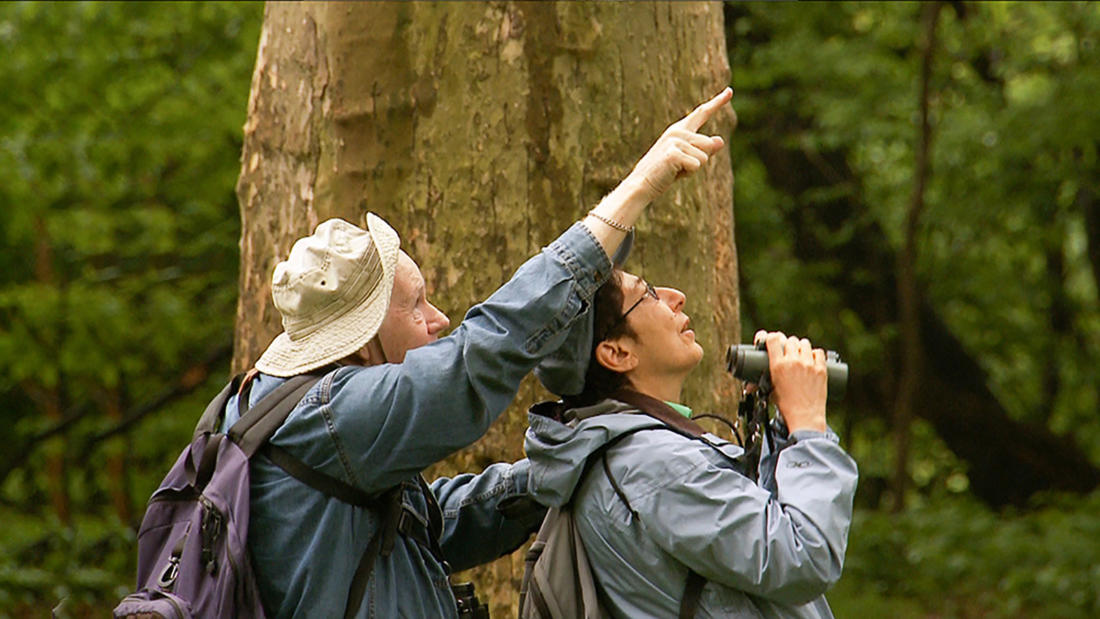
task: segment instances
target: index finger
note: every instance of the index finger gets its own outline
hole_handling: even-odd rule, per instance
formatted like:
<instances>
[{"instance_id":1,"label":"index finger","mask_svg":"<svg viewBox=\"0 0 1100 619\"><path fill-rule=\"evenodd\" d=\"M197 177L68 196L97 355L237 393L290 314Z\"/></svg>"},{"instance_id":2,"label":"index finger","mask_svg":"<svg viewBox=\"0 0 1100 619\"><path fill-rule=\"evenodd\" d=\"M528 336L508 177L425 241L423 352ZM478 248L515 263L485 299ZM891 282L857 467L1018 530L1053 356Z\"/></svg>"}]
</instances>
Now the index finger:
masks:
<instances>
[{"instance_id":1,"label":"index finger","mask_svg":"<svg viewBox=\"0 0 1100 619\"><path fill-rule=\"evenodd\" d=\"M754 345L757 346L764 342L768 334L766 330L761 329L756 332L754 336L753 341Z\"/></svg>"},{"instance_id":2,"label":"index finger","mask_svg":"<svg viewBox=\"0 0 1100 619\"><path fill-rule=\"evenodd\" d=\"M770 363L773 363L785 354L785 346L786 336L781 332L769 332L766 337L766 348L768 352Z\"/></svg>"},{"instance_id":3,"label":"index finger","mask_svg":"<svg viewBox=\"0 0 1100 619\"><path fill-rule=\"evenodd\" d=\"M728 87L722 91L711 99L699 105L682 120L683 126L690 131L695 132L711 118L716 111L732 99L732 88Z\"/></svg>"}]
</instances>

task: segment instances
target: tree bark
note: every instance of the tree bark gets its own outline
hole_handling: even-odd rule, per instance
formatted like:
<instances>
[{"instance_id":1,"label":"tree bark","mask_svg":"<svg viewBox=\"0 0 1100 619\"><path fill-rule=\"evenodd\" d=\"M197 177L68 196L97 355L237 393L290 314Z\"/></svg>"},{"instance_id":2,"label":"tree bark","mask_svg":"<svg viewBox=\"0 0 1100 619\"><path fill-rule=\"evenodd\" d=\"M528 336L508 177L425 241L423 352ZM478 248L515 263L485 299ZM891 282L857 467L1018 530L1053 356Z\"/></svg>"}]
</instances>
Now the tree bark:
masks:
<instances>
[{"instance_id":1,"label":"tree bark","mask_svg":"<svg viewBox=\"0 0 1100 619\"><path fill-rule=\"evenodd\" d=\"M502 285L521 262L547 244L608 192L666 127L730 81L721 9L717 3L499 3L268 3L248 108L238 192L242 222L240 291L234 370L248 368L282 327L270 300L269 278L275 263L286 256L292 241L331 216L362 225L369 210L383 216L402 236L402 246L420 264L433 301L457 324L466 309ZM699 409L730 408L734 386L721 369L724 346L740 340L730 161L725 150L699 175L679 184L647 211L628 269L684 290L700 341L709 343L706 363L687 386L687 397ZM482 441L432 469L431 474L477 471L491 462L521 458L526 405L549 395L528 378L516 402ZM510 616L522 570L521 553L474 571L479 590L489 593L494 616ZM727 111L705 130L730 137L733 117Z\"/></svg>"}]
</instances>

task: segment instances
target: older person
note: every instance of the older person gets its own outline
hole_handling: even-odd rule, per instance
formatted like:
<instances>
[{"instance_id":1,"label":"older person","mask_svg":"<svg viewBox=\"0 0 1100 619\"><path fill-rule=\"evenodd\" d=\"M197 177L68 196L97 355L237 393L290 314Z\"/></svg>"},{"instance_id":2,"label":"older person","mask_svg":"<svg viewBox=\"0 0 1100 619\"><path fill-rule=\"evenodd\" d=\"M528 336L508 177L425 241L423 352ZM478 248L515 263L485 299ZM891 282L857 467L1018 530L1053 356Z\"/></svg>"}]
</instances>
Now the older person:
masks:
<instances>
[{"instance_id":1,"label":"older person","mask_svg":"<svg viewBox=\"0 0 1100 619\"><path fill-rule=\"evenodd\" d=\"M269 441L314 469L373 494L400 486L404 519L413 533L398 535L389 551L377 557L359 605L348 596L353 577L382 520L379 514L326 497L262 457L253 462L249 546L264 608L273 617L336 617L349 610L361 617L456 617L456 601L448 585L449 569L465 569L512 551L527 538L541 517L541 509L508 509L509 502L528 493L528 461L493 465L480 474L438 480L429 486L418 481L420 471L479 439L512 400L523 377L563 342L572 324L584 318L594 293L612 272L612 256L644 208L680 177L694 172L725 144L722 139L697 133L701 126L733 96L728 88L667 129L621 184L582 219L525 264L493 296L473 307L452 334L440 337L449 320L426 299L424 280L415 262L399 248L399 235L378 216L367 214L365 230L341 220L324 221L311 236L299 240L273 273L272 294L285 328L258 360L246 394L251 405L293 376L309 372L324 373ZM236 397L226 404L225 429L238 418Z\"/></svg>"},{"instance_id":2,"label":"older person","mask_svg":"<svg viewBox=\"0 0 1100 619\"><path fill-rule=\"evenodd\" d=\"M683 382L704 356L685 311L687 296L674 288L654 287L633 274L618 271L595 293L588 359L581 359L572 376L562 369L563 354L552 372L539 374L549 389L567 397L561 402L533 406L526 441L531 489L536 500L557 508L569 503L603 603L613 617L832 617L823 593L841 576L858 470L826 425L827 378L824 352L805 339L760 331L755 340L766 342L779 421L775 427L776 446L763 454L756 471L741 447L702 433L681 400ZM654 428L655 417L677 432ZM588 458L602 459L601 463L585 468Z\"/></svg>"}]
</instances>

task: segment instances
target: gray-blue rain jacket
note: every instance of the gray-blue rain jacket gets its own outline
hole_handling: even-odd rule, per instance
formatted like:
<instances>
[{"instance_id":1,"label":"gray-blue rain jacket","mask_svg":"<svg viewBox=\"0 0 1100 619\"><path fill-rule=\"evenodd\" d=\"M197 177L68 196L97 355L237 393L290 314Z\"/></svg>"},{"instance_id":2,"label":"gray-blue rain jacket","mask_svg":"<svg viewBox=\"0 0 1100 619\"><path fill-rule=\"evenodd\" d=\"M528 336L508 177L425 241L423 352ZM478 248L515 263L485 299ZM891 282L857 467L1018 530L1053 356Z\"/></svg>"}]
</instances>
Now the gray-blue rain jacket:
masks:
<instances>
[{"instance_id":1,"label":"gray-blue rain jacket","mask_svg":"<svg viewBox=\"0 0 1100 619\"><path fill-rule=\"evenodd\" d=\"M736 463L731 462L703 443L667 430L645 430L625 438L606 453L610 471L639 517L635 519L613 488L599 463L593 466L578 487L585 458L614 437L639 426L653 425L655 420L620 402L608 400L593 407L572 411L579 420L568 424L531 412L525 446L530 464L529 481L533 498L549 506L560 506L572 497L574 517L597 580L613 615L623 617L676 617L690 568L707 579L695 617L833 617L823 594L841 575L858 475L855 462L840 448L836 434L800 430L790 435L777 423L777 447L760 458L759 485L740 471L742 448L712 435L706 436Z\"/></svg>"}]
</instances>

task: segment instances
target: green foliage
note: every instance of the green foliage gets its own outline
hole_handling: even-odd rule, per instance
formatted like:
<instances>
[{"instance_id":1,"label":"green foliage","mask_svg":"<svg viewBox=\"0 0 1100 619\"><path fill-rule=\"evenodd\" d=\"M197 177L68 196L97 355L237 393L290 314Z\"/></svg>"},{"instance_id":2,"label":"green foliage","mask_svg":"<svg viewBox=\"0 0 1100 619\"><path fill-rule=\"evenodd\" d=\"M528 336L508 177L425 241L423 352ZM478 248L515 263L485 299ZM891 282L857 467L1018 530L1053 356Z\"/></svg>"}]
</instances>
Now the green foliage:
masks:
<instances>
[{"instance_id":1,"label":"green foliage","mask_svg":"<svg viewBox=\"0 0 1100 619\"><path fill-rule=\"evenodd\" d=\"M1100 506L1100 492L1089 497L1046 497L1025 513L995 514L966 496L938 501L895 515L870 511L859 511L853 524L844 578L829 597L836 616L884 616L884 609L899 617L945 616L956 617L1095 617L1100 611L1100 572L1095 563L1095 545L1088 543L1100 534L1100 524L1095 515Z\"/></svg>"},{"instance_id":2,"label":"green foliage","mask_svg":"<svg viewBox=\"0 0 1100 619\"><path fill-rule=\"evenodd\" d=\"M82 516L69 525L61 525L56 520L31 518L19 513L0 512L6 525L0 532L0 546L6 550L0 557L0 617L29 616L42 616L42 612L61 604L64 609L82 614L87 610L98 608L102 611L109 609L111 601L126 594L126 587L136 569L133 553L136 540L132 526L114 520Z\"/></svg>"},{"instance_id":3,"label":"green foliage","mask_svg":"<svg viewBox=\"0 0 1100 619\"><path fill-rule=\"evenodd\" d=\"M1098 190L1096 90L1100 79L1100 7L1089 3L944 5L938 29L931 87L932 170L918 236L918 275L921 291L988 374L992 390L1014 418L1071 434L1095 462L1100 460L1100 423L1094 414L1100 394L1100 303L1087 254L1100 250L1087 244L1083 199ZM798 209L829 210L840 202L867 206L818 235L840 245L872 221L897 250L912 191L917 138L919 3L836 3L813 5L733 4L727 12L739 128L732 145L738 178L735 197L745 332L764 327L803 332L824 345L839 348L852 366L855 380L874 380L890 393L893 361L888 353L897 336L896 322L869 328L834 293L833 281L872 282L894 264L856 265L838 255L811 262L798 259ZM751 145L786 140L806 154L817 168L795 172L855 179L826 193L810 188L792 205L790 189L802 182L788 171L769 170ZM855 443L880 446L889 428L864 424L861 417L850 429L871 434ZM799 126L776 132L777 111L798 119ZM858 448L859 461L883 456Z\"/></svg>"},{"instance_id":4,"label":"green foliage","mask_svg":"<svg viewBox=\"0 0 1100 619\"><path fill-rule=\"evenodd\" d=\"M5 401L0 484L0 617L39 616L64 598L66 614L100 616L133 580L135 522L147 497L189 435L196 413L225 373L224 361L191 397L173 400L109 441L98 438L178 382L185 371L230 337L235 312L239 226L234 191L250 78L263 10L253 3L0 3L0 240L0 393ZM1100 130L1094 95L1100 88L1100 8L1094 4L954 3L942 12L932 80L932 173L918 243L918 273L923 293L988 374L991 388L1014 418L1072 435L1095 462L1100 461L1100 311L1084 199L1100 194L1097 154ZM846 356L856 385L891 393L896 322L868 325L835 289L837 280L870 286L893 264L852 265L836 252L873 223L897 249L913 185L917 124L919 3L733 4L727 6L727 28L740 128L731 143L736 175L736 213L745 333L764 327L804 333ZM838 616L1082 617L1100 615L1100 575L1095 564L1099 498L1049 497L1026 512L993 513L969 497L967 469L923 422L914 424L909 509L894 516L877 511L893 468L888 418L849 406L831 417L861 466L860 509L853 527L845 576L830 598ZM792 173L759 156L760 143L799 150L815 165ZM802 260L798 225L828 225L824 259ZM855 203L866 207L845 217L798 220L799 208L829 209ZM846 182L791 192L811 174L832 175ZM67 416L75 420L51 440L21 449ZM69 501L69 518L59 520L58 495Z\"/></svg>"},{"instance_id":5,"label":"green foliage","mask_svg":"<svg viewBox=\"0 0 1100 619\"><path fill-rule=\"evenodd\" d=\"M259 7L212 4L27 4L3 6L0 76L6 86L0 123L0 200L8 204L3 229L13 264L0 275L0 310L11 329L3 334L9 350L25 353L0 356L8 387L29 381L51 391L62 381L86 392L123 383L140 386L150 367L178 367L198 343L230 332L234 291L224 284L235 279L236 238L240 235L233 192L250 65L244 50L255 50ZM214 320L203 320L188 306L199 303L209 306Z\"/></svg>"},{"instance_id":6,"label":"green foliage","mask_svg":"<svg viewBox=\"0 0 1100 619\"><path fill-rule=\"evenodd\" d=\"M173 402L109 441L95 439L186 378L180 375L229 343L235 314L239 227L235 187L250 78L262 17L259 3L80 3L7 3L0 6L0 203L4 204L0 233L7 250L0 255L0 391L6 403L0 441L13 447L0 457L0 490L7 526L0 541L0 617L48 609L65 597L74 612L106 605L134 575L133 527L147 498L189 435L196 416L227 370L225 358L206 369L212 377L190 397ZM76 419L58 437L31 445L32 437L58 426L67 416ZM58 499L67 505L67 521L58 521Z\"/></svg>"},{"instance_id":7,"label":"green foliage","mask_svg":"<svg viewBox=\"0 0 1100 619\"><path fill-rule=\"evenodd\" d=\"M922 293L989 376L989 386L1012 417L1071 437L1094 462L1100 462L1100 422L1095 415L1100 391L1100 273L1092 271L1085 202L1098 191L1096 91L1100 77L1100 7L1091 3L954 3L941 9L931 83L932 164L924 214L918 231L917 268ZM874 224L895 252L902 244L904 220L913 191L918 125L920 3L736 4L727 6L728 39L740 125L731 145L737 177L735 202L745 334L762 327L805 333L821 344L839 349L851 366L856 390L877 388L892 398L896 371L891 351L898 335L896 319L868 326L836 291L837 281L855 287L888 280L895 264L854 264L836 250ZM911 439L909 508L897 516L862 508L853 524L844 578L830 597L837 616L1090 617L1100 613L1095 513L1098 497L1052 499L1025 513L992 513L968 495L967 465L953 456L926 423L916 423ZM862 410L850 399L830 416L861 468L859 505L883 505L894 466L889 415ZM772 146L801 151L811 163L807 169L781 169L766 158ZM827 239L821 259L801 259L805 237ZM828 179L829 190L805 189L815 175ZM833 224L808 236L803 226ZM829 209L851 209L830 219Z\"/></svg>"}]
</instances>

